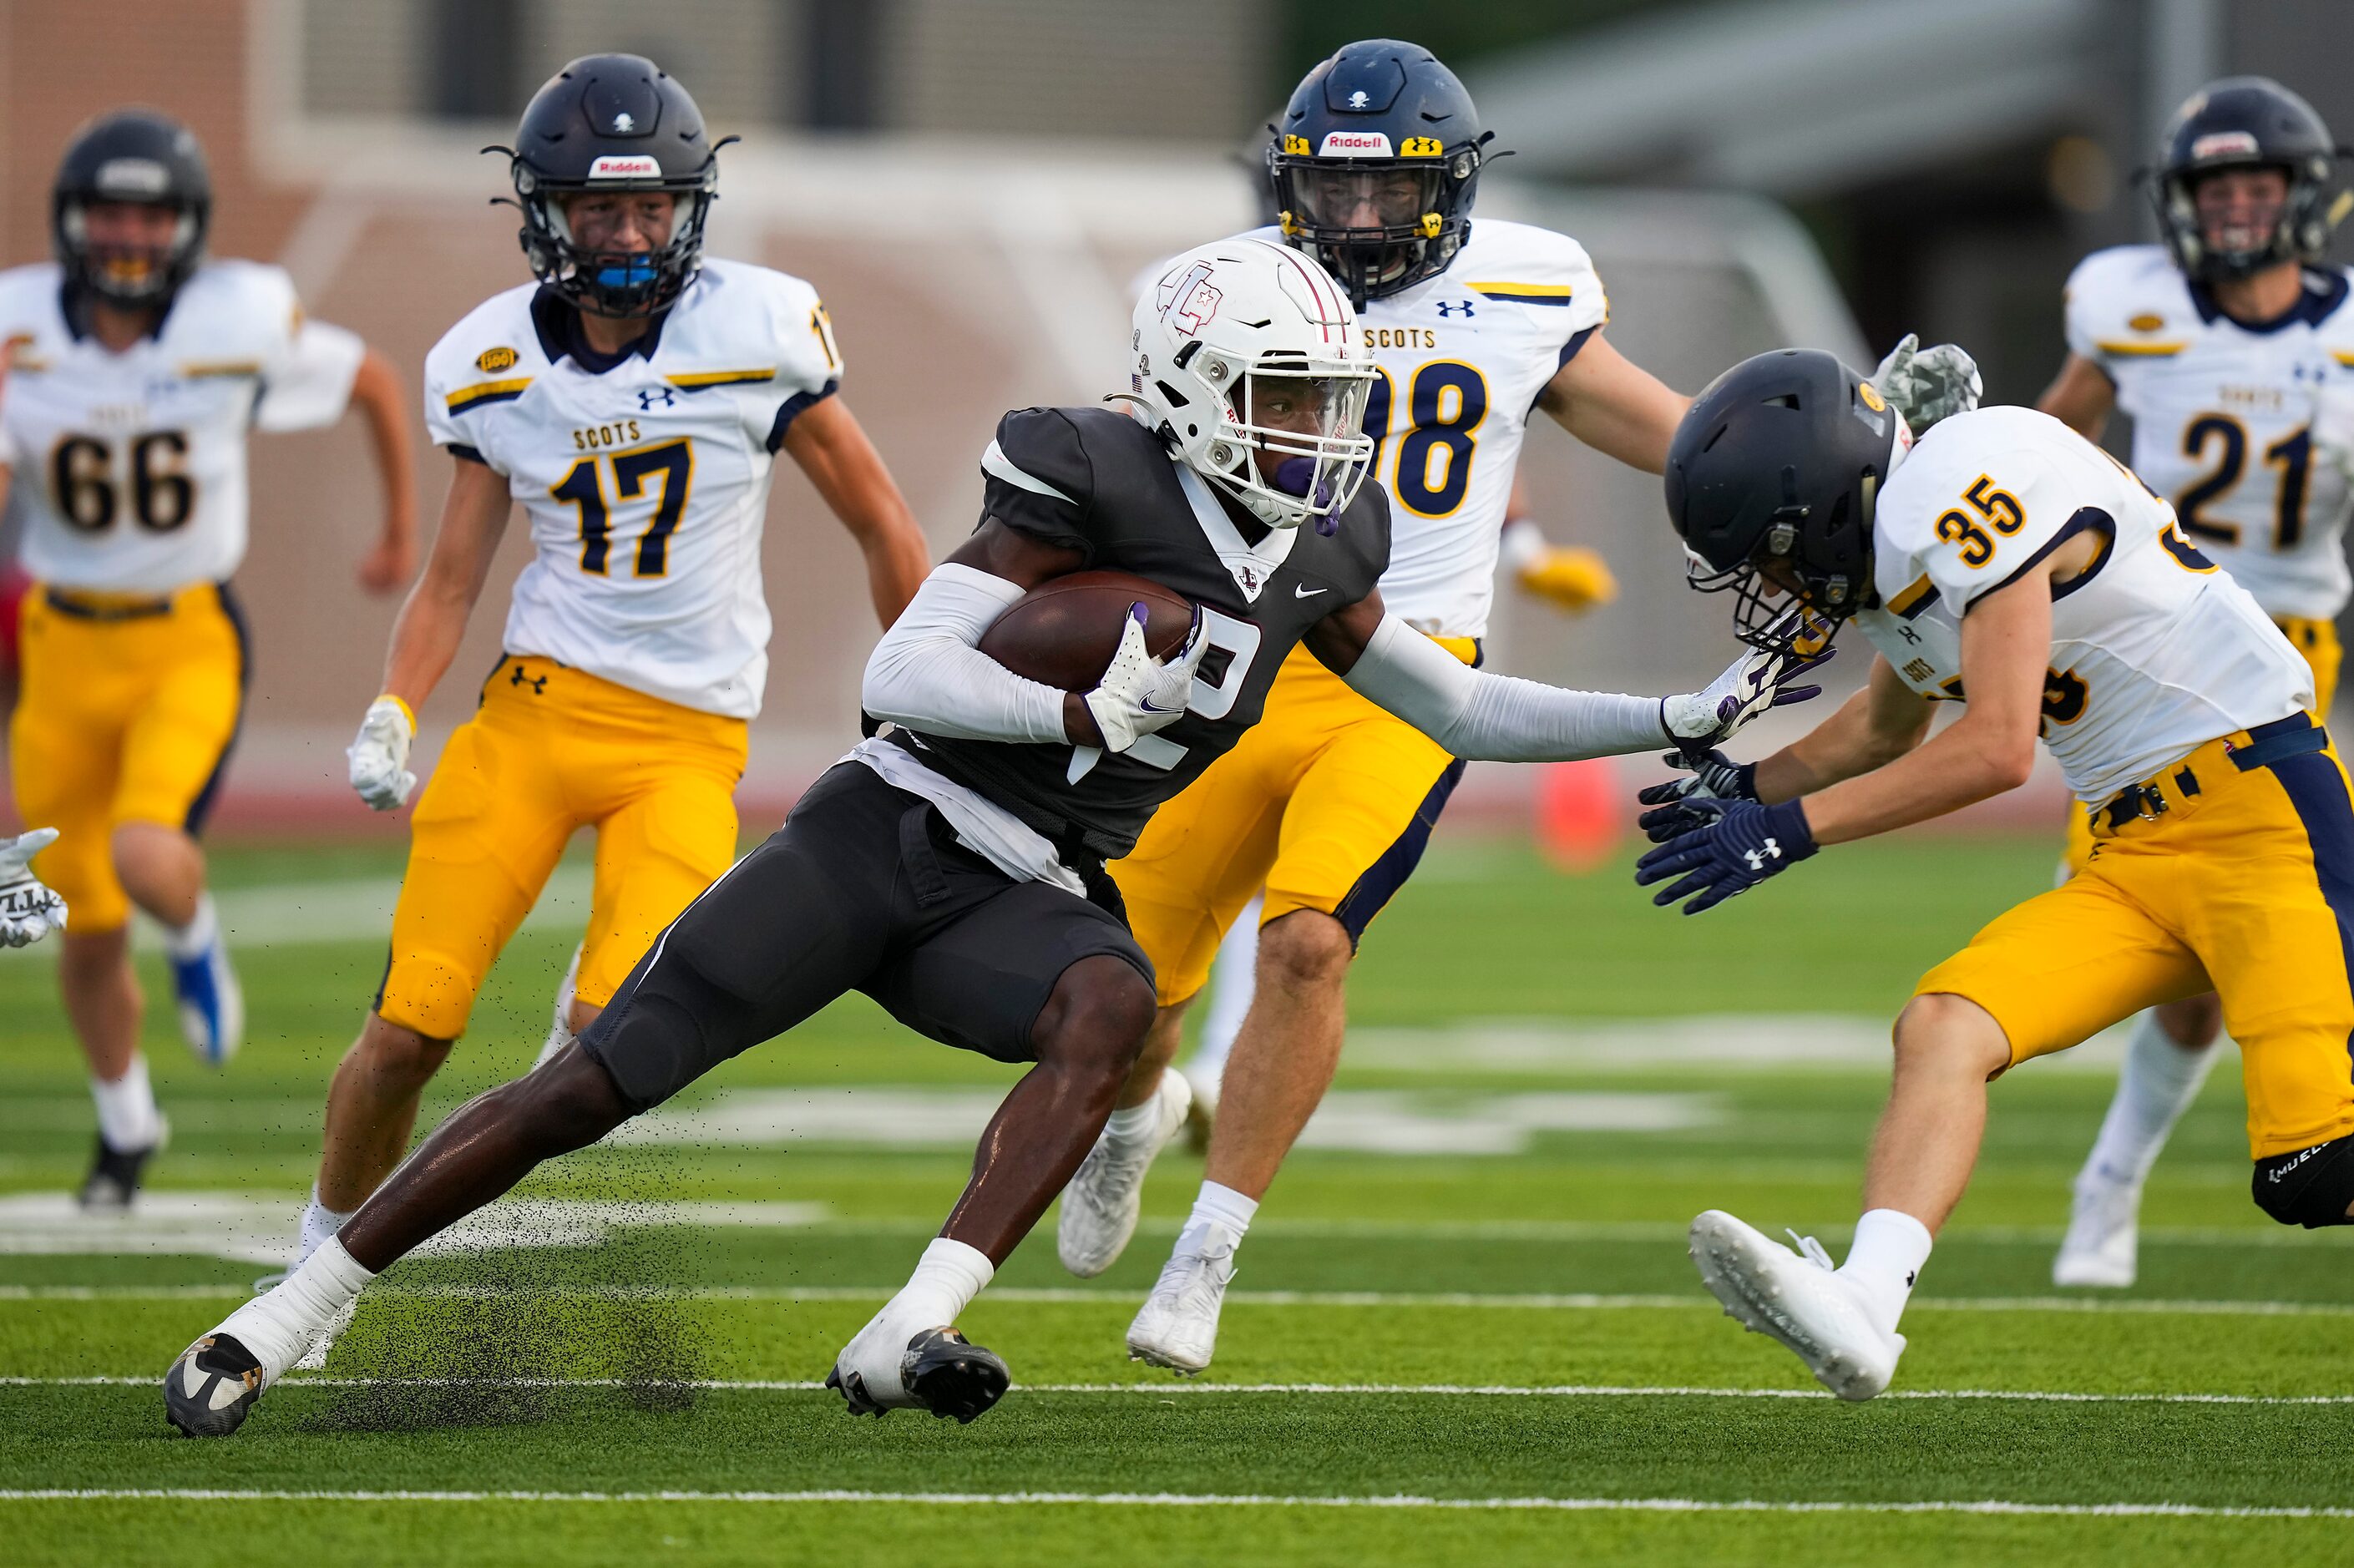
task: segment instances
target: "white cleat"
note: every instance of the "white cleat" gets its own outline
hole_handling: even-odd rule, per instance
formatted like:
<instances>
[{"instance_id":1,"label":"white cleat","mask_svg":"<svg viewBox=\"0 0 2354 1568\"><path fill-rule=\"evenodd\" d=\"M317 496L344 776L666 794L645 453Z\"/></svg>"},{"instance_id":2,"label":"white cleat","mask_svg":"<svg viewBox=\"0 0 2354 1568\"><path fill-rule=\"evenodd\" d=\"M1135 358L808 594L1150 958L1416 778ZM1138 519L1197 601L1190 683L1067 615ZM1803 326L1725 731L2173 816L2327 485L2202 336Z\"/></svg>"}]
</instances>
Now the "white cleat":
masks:
<instances>
[{"instance_id":1,"label":"white cleat","mask_svg":"<svg viewBox=\"0 0 2354 1568\"><path fill-rule=\"evenodd\" d=\"M2142 1189L2105 1181L2088 1172L2076 1182L2071 1223L2052 1266L2054 1286L2124 1288L2135 1284L2137 1273L2137 1224Z\"/></svg>"},{"instance_id":2,"label":"white cleat","mask_svg":"<svg viewBox=\"0 0 2354 1568\"><path fill-rule=\"evenodd\" d=\"M1141 1184L1151 1161L1184 1122L1193 1098L1190 1086L1181 1072L1163 1070L1153 1103L1159 1113L1149 1139L1140 1147L1115 1149L1107 1135L1099 1138L1062 1194L1057 1230L1057 1253L1066 1270L1084 1278L1100 1275L1117 1260L1133 1235L1139 1219Z\"/></svg>"},{"instance_id":3,"label":"white cleat","mask_svg":"<svg viewBox=\"0 0 2354 1568\"><path fill-rule=\"evenodd\" d=\"M544 1065L578 1038L569 1022L572 1005L576 998L578 972L585 947L578 944L555 995L552 1010L550 1031L535 1060L534 1068Z\"/></svg>"},{"instance_id":4,"label":"white cleat","mask_svg":"<svg viewBox=\"0 0 2354 1568\"><path fill-rule=\"evenodd\" d=\"M1798 1355L1821 1383L1844 1401L1866 1401L1887 1388L1906 1342L1903 1336L1879 1329L1870 1317L1858 1287L1836 1274L1819 1244L1805 1237L1803 1255L1774 1241L1727 1213L1708 1210L1695 1219L1690 1229L1690 1252L1707 1287L1746 1330L1768 1334Z\"/></svg>"},{"instance_id":5,"label":"white cleat","mask_svg":"<svg viewBox=\"0 0 2354 1568\"><path fill-rule=\"evenodd\" d=\"M884 1416L897 1408L923 1409L937 1416L969 1424L995 1405L1011 1384L1004 1361L987 1349L970 1344L955 1326L920 1325L895 1300L885 1305L839 1354L823 1384L844 1397L848 1414Z\"/></svg>"},{"instance_id":6,"label":"white cleat","mask_svg":"<svg viewBox=\"0 0 2354 1568\"><path fill-rule=\"evenodd\" d=\"M1130 1358L1191 1376L1204 1371L1213 1359L1224 1295L1235 1273L1235 1254L1241 1237L1224 1225L1206 1222L1197 1233L1189 1227L1129 1330L1126 1340Z\"/></svg>"}]
</instances>

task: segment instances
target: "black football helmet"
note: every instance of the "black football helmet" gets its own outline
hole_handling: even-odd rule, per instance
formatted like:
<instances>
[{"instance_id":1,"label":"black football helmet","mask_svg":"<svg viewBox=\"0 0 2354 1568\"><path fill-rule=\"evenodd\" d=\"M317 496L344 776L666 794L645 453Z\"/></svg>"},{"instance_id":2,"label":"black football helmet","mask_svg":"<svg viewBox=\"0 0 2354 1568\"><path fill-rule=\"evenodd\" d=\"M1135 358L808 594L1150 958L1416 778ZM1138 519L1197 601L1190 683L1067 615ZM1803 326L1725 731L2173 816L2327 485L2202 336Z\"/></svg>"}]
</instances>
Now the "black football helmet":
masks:
<instances>
[{"instance_id":1,"label":"black football helmet","mask_svg":"<svg viewBox=\"0 0 2354 1568\"><path fill-rule=\"evenodd\" d=\"M2345 208L2340 193L2333 189L2337 148L2324 122L2304 99L2268 78L2247 76L2222 79L2200 90L2177 111L2165 134L2152 194L2168 248L2186 275L2209 282L2243 278L2283 261L2317 264L2327 251L2332 228ZM2278 223L2264 243L2251 249L2221 251L2209 245L2197 212L2194 187L2201 177L2221 170L2251 166L2281 168L2288 176L2289 193Z\"/></svg>"},{"instance_id":2,"label":"black football helmet","mask_svg":"<svg viewBox=\"0 0 2354 1568\"><path fill-rule=\"evenodd\" d=\"M717 185L716 149L735 138L712 143L696 103L683 86L645 58L625 54L601 54L573 60L540 89L525 110L514 148L485 148L509 155L517 204L525 218L518 238L534 273L546 287L584 311L610 318L652 315L673 303L700 270L705 222ZM658 191L673 192L678 203L668 245L652 252L590 251L574 241L561 198L578 192Z\"/></svg>"},{"instance_id":3,"label":"black football helmet","mask_svg":"<svg viewBox=\"0 0 2354 1568\"><path fill-rule=\"evenodd\" d=\"M1315 256L1349 291L1356 310L1444 271L1467 239L1478 178L1492 133L1482 131L1469 95L1453 73L1425 48L1396 39L1352 42L1310 71L1292 94L1265 154L1279 227L1287 242Z\"/></svg>"},{"instance_id":4,"label":"black football helmet","mask_svg":"<svg viewBox=\"0 0 2354 1568\"><path fill-rule=\"evenodd\" d=\"M1736 590L1735 633L1744 641L1759 648L1789 648L1823 631L1787 614L1789 594L1833 624L1850 619L1872 596L1873 510L1893 462L1901 422L1871 383L1827 352L1787 348L1755 356L1725 371L1695 398L1671 440L1664 477L1669 516L1688 549L1688 578L1701 591Z\"/></svg>"},{"instance_id":5,"label":"black football helmet","mask_svg":"<svg viewBox=\"0 0 2354 1568\"><path fill-rule=\"evenodd\" d=\"M58 165L52 190L52 235L54 249L70 284L115 304L137 309L165 304L202 260L213 193L201 145L188 128L154 110L129 109L108 113L86 123L74 136ZM86 210L92 202L123 202L168 207L178 216L171 238L160 249L92 245L87 229Z\"/></svg>"}]
</instances>

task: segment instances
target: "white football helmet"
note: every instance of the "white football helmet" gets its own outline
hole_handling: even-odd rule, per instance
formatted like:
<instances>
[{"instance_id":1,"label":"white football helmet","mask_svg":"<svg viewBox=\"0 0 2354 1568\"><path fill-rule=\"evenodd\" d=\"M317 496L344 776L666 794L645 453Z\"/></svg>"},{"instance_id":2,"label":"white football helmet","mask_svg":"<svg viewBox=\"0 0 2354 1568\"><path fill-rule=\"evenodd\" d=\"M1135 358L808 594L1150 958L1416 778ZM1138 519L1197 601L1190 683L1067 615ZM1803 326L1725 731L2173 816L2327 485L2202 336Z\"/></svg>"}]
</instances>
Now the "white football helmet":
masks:
<instances>
[{"instance_id":1,"label":"white football helmet","mask_svg":"<svg viewBox=\"0 0 2354 1568\"><path fill-rule=\"evenodd\" d=\"M1374 450L1362 426L1374 370L1362 342L1347 296L1316 260L1295 249L1239 237L1189 250L1172 259L1140 299L1133 313L1131 391L1113 397L1135 403L1181 461L1272 527L1293 527L1311 518L1329 534L1362 482Z\"/></svg>"}]
</instances>

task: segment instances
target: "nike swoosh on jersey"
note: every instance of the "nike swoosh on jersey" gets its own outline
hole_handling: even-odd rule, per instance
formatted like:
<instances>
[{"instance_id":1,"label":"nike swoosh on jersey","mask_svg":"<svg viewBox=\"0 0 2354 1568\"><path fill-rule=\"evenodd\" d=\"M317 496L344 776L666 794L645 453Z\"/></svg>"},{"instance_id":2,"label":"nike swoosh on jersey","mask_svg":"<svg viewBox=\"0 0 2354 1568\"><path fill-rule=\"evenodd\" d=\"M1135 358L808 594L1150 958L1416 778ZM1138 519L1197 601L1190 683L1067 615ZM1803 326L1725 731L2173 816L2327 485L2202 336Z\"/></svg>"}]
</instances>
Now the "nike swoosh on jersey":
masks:
<instances>
[{"instance_id":1,"label":"nike swoosh on jersey","mask_svg":"<svg viewBox=\"0 0 2354 1568\"><path fill-rule=\"evenodd\" d=\"M1328 588L1320 588L1310 589L1302 585L1295 585L1295 598L1301 599L1320 595L1330 590Z\"/></svg>"}]
</instances>

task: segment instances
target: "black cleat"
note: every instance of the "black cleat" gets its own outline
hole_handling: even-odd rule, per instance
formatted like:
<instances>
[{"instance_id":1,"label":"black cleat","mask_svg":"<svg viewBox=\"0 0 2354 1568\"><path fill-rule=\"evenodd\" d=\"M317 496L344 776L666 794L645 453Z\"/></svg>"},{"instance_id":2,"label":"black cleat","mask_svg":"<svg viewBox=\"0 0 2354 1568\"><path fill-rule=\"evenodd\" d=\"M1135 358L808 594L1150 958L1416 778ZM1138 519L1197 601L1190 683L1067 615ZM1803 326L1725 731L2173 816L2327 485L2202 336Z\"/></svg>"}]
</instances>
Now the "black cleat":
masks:
<instances>
[{"instance_id":1,"label":"black cleat","mask_svg":"<svg viewBox=\"0 0 2354 1568\"><path fill-rule=\"evenodd\" d=\"M824 1385L844 1396L848 1414L883 1416L895 1408L922 1407L939 1418L952 1417L967 1425L991 1408L1009 1388L1010 1373L1002 1360L988 1350L970 1345L956 1328L927 1330L911 1340L901 1361L901 1382L907 1399L885 1404L869 1393L863 1374L854 1370L845 1376L838 1363L827 1375Z\"/></svg>"},{"instance_id":2,"label":"black cleat","mask_svg":"<svg viewBox=\"0 0 2354 1568\"><path fill-rule=\"evenodd\" d=\"M912 1340L902 1365L905 1388L938 1418L954 1417L960 1424L969 1424L991 1408L1008 1390L1011 1373L1002 1360L988 1350L970 1344L955 1328L931 1330Z\"/></svg>"},{"instance_id":3,"label":"black cleat","mask_svg":"<svg viewBox=\"0 0 2354 1568\"><path fill-rule=\"evenodd\" d=\"M263 1387L260 1363L236 1338L210 1334L191 1345L175 1362L166 1378L164 1390L168 1421L184 1436L191 1437L221 1436L231 1434L242 1424Z\"/></svg>"},{"instance_id":4,"label":"black cleat","mask_svg":"<svg viewBox=\"0 0 2354 1568\"><path fill-rule=\"evenodd\" d=\"M161 1144L128 1152L113 1150L101 1136L90 1170L78 1194L78 1202L85 1211L122 1213L130 1209L140 1187L143 1168Z\"/></svg>"}]
</instances>

